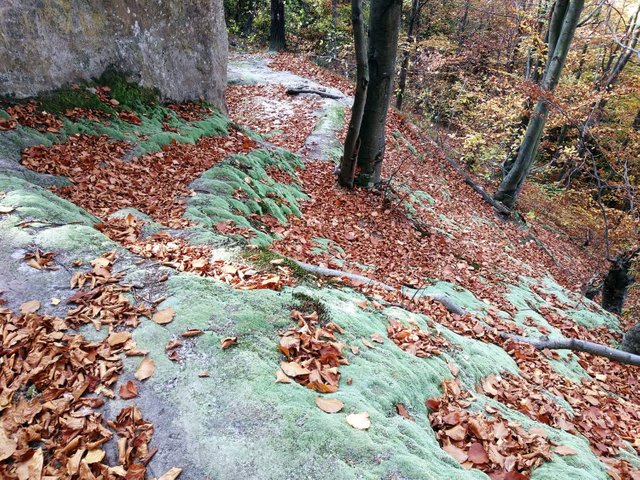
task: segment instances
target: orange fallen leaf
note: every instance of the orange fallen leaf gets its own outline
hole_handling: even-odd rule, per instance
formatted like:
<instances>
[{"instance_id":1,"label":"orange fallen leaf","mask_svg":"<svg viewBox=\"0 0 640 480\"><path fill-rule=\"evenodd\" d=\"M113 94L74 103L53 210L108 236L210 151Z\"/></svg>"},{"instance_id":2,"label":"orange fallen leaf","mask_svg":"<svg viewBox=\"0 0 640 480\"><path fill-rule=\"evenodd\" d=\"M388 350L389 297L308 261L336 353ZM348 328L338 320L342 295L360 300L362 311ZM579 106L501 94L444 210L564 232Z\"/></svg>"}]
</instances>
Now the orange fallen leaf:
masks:
<instances>
[{"instance_id":1,"label":"orange fallen leaf","mask_svg":"<svg viewBox=\"0 0 640 480\"><path fill-rule=\"evenodd\" d=\"M489 462L489 459L487 453L481 443L477 442L472 444L468 451L467 455L469 460L475 464L484 464Z\"/></svg>"},{"instance_id":2,"label":"orange fallen leaf","mask_svg":"<svg viewBox=\"0 0 640 480\"><path fill-rule=\"evenodd\" d=\"M158 324L163 325L170 323L174 318L175 314L175 310L172 308L167 308L162 310L158 311L152 316L152 320Z\"/></svg>"},{"instance_id":3,"label":"orange fallen leaf","mask_svg":"<svg viewBox=\"0 0 640 480\"><path fill-rule=\"evenodd\" d=\"M287 375L291 377L295 377L303 375L310 375L311 371L303 367L297 362L281 362L281 368L283 372Z\"/></svg>"},{"instance_id":4,"label":"orange fallen leaf","mask_svg":"<svg viewBox=\"0 0 640 480\"><path fill-rule=\"evenodd\" d=\"M556 448L554 452L559 455L563 456L567 456L576 455L577 451L570 447L562 445L561 445Z\"/></svg>"},{"instance_id":5,"label":"orange fallen leaf","mask_svg":"<svg viewBox=\"0 0 640 480\"><path fill-rule=\"evenodd\" d=\"M290 383L293 381L280 369L279 368L276 372L276 383Z\"/></svg>"},{"instance_id":6,"label":"orange fallen leaf","mask_svg":"<svg viewBox=\"0 0 640 480\"><path fill-rule=\"evenodd\" d=\"M199 329L189 329L181 334L181 336L187 338L199 336L204 334L204 331L203 331Z\"/></svg>"},{"instance_id":7,"label":"orange fallen leaf","mask_svg":"<svg viewBox=\"0 0 640 480\"><path fill-rule=\"evenodd\" d=\"M125 383L121 385L119 390L119 394L122 399L127 400L138 397L138 390L137 385L132 381L130 380Z\"/></svg>"},{"instance_id":8,"label":"orange fallen leaf","mask_svg":"<svg viewBox=\"0 0 640 480\"><path fill-rule=\"evenodd\" d=\"M464 463L468 458L468 456L463 450L452 444L443 446L443 450L453 457L454 459L460 463Z\"/></svg>"},{"instance_id":9,"label":"orange fallen leaf","mask_svg":"<svg viewBox=\"0 0 640 480\"><path fill-rule=\"evenodd\" d=\"M327 413L336 413L340 411L344 406L343 402L338 399L320 397L316 397L315 402L318 408Z\"/></svg>"},{"instance_id":10,"label":"orange fallen leaf","mask_svg":"<svg viewBox=\"0 0 640 480\"><path fill-rule=\"evenodd\" d=\"M209 377L210 375L208 370L204 370L200 372L199 371L198 376L203 378L205 377Z\"/></svg>"},{"instance_id":11,"label":"orange fallen leaf","mask_svg":"<svg viewBox=\"0 0 640 480\"><path fill-rule=\"evenodd\" d=\"M35 300L31 300L31 301L26 302L21 305L20 308L21 313L26 314L33 313L40 309L41 305L39 301Z\"/></svg>"},{"instance_id":12,"label":"orange fallen leaf","mask_svg":"<svg viewBox=\"0 0 640 480\"><path fill-rule=\"evenodd\" d=\"M153 360L146 355L142 360L137 369L135 373L135 378L141 381L149 378L153 375L156 366Z\"/></svg>"},{"instance_id":13,"label":"orange fallen leaf","mask_svg":"<svg viewBox=\"0 0 640 480\"><path fill-rule=\"evenodd\" d=\"M221 349L224 350L229 348L234 345L237 345L238 341L237 342L237 337L226 337L221 340Z\"/></svg>"},{"instance_id":14,"label":"orange fallen leaf","mask_svg":"<svg viewBox=\"0 0 640 480\"><path fill-rule=\"evenodd\" d=\"M17 443L13 438L8 437L3 427L0 426L0 461L4 460L10 457L15 451L17 447Z\"/></svg>"}]
</instances>

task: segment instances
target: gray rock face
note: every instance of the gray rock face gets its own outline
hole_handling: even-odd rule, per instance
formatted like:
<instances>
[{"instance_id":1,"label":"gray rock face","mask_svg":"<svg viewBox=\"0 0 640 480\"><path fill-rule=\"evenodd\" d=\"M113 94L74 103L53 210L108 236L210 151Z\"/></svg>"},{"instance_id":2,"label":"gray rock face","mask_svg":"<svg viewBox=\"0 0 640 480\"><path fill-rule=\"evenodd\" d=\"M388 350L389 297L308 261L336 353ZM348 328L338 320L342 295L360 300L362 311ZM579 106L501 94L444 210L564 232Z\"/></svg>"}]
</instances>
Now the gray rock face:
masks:
<instances>
[{"instance_id":1,"label":"gray rock face","mask_svg":"<svg viewBox=\"0 0 640 480\"><path fill-rule=\"evenodd\" d=\"M146 86L158 88L164 97L178 100L195 99L201 96L224 109L224 90L226 83L226 67L228 47L222 0L1 0L0 8L0 95L12 95L22 98L58 87L67 82L99 76L109 66L130 74L132 79Z\"/></svg>"}]
</instances>

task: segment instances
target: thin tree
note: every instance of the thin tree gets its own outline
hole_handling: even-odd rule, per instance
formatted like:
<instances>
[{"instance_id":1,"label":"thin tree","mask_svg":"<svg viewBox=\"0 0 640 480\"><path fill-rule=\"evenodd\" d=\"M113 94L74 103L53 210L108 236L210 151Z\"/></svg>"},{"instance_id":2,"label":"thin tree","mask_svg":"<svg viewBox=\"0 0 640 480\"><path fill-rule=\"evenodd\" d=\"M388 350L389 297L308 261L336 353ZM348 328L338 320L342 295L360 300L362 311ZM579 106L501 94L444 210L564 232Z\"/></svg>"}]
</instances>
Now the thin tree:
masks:
<instances>
[{"instance_id":1,"label":"thin tree","mask_svg":"<svg viewBox=\"0 0 640 480\"><path fill-rule=\"evenodd\" d=\"M357 70L356 77L356 86L354 100L340 167L339 182L342 186L352 188L354 183L356 162L360 143L359 137L365 105L369 80L365 26L362 8L362 0L351 0L352 22Z\"/></svg>"},{"instance_id":2,"label":"thin tree","mask_svg":"<svg viewBox=\"0 0 640 480\"><path fill-rule=\"evenodd\" d=\"M503 179L494 197L509 207L513 206L534 161L549 112L549 100L545 97L553 91L558 83L584 4L584 0L557 0L555 4L548 30L548 54L544 72L540 87L542 91L533 114L530 119L515 161Z\"/></svg>"},{"instance_id":3,"label":"thin tree","mask_svg":"<svg viewBox=\"0 0 640 480\"><path fill-rule=\"evenodd\" d=\"M401 20L402 0L372 0L370 10L368 53L369 82L360 133L357 163L360 170L357 180L358 185L371 187L380 183L382 162L385 149L385 126L390 101L392 93L399 34Z\"/></svg>"},{"instance_id":4,"label":"thin tree","mask_svg":"<svg viewBox=\"0 0 640 480\"><path fill-rule=\"evenodd\" d=\"M285 28L285 15L284 0L271 0L271 21L270 30L269 49L275 51L281 51L286 49Z\"/></svg>"},{"instance_id":5,"label":"thin tree","mask_svg":"<svg viewBox=\"0 0 640 480\"><path fill-rule=\"evenodd\" d=\"M415 41L414 29L416 24L417 19L421 9L424 4L418 0L412 0L411 8L408 21L406 44L403 55L398 81L398 87L396 97L396 109L401 110L403 105L404 95L409 67L411 51L411 46Z\"/></svg>"}]
</instances>

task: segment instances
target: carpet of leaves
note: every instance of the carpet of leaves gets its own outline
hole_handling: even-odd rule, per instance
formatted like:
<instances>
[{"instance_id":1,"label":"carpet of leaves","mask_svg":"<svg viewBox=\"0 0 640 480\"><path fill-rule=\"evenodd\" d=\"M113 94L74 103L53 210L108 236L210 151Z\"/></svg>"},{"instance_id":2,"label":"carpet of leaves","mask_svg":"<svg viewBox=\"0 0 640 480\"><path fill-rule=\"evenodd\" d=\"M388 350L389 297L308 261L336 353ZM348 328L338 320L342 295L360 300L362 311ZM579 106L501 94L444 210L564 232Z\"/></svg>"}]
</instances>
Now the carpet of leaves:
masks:
<instances>
[{"instance_id":1,"label":"carpet of leaves","mask_svg":"<svg viewBox=\"0 0 640 480\"><path fill-rule=\"evenodd\" d=\"M505 342L499 332L522 334L522 329L514 323L498 318L497 308L513 314L515 309L505 298L504 284L517 284L521 275L542 279L550 273L564 286L576 292L597 272L606 270L607 266L597 251L597 245L590 249L573 242L561 225L550 229L536 219L528 219L528 231L513 223L500 221L489 206L478 197L448 165L443 154L428 138L393 110L387 123L387 147L382 177L393 177L389 188L381 191L343 190L336 185L332 165L324 162L307 162L306 168L299 172L299 178L311 200L303 203L303 218L291 220L290 226L280 233L285 237L274 248L282 254L307 262L359 273L394 286L422 286L428 278L447 280L463 286L490 305L489 315L482 320L449 314L444 307L425 299L409 303L398 295L359 285L353 285L392 303L399 303L428 315L460 334L500 345L517 361L522 375L516 391L515 382L499 384L494 397L537 420L584 435L589 440L592 450L609 465L612 478L637 478L638 472L632 471L627 462L618 460L622 439L638 450L638 379L635 369L582 353L572 354L595 380L576 383L555 373L549 362L558 353L538 350L525 345ZM608 344L621 338L605 328L587 329L564 317L555 310L543 307L538 312L567 336ZM278 56L271 65L330 84L332 74L304 60ZM417 211L410 220L400 204L408 199L402 191L424 190L436 200L436 208L429 208L413 203ZM541 388L554 393L574 407L576 414L572 419L540 395ZM520 463L526 456L530 438L519 434L512 441L520 445L512 451ZM345 251L318 252L314 237L329 239ZM556 298L538 289L550 308L570 309ZM418 151L411 150L405 141L393 132L400 132ZM533 463L522 464L521 472L528 471ZM415 229L416 216L423 228ZM542 334L549 333L542 327L536 326ZM362 264L374 268L362 270Z\"/></svg>"},{"instance_id":2,"label":"carpet of leaves","mask_svg":"<svg viewBox=\"0 0 640 480\"><path fill-rule=\"evenodd\" d=\"M301 149L314 127L317 120L313 112L322 106L322 101L316 98L309 98L287 95L284 85L260 85L256 86L232 85L227 88L226 98L230 116L237 122L247 126L260 133L265 135L268 142L295 152Z\"/></svg>"},{"instance_id":3,"label":"carpet of leaves","mask_svg":"<svg viewBox=\"0 0 640 480\"><path fill-rule=\"evenodd\" d=\"M330 322L323 326L319 324L319 317L316 311L306 315L299 311L293 309L290 316L298 325L289 329L282 335L278 348L286 358L287 362L282 362L281 367L277 374L277 381L284 383L290 382L291 377L298 383L321 393L332 393L337 391L340 379L339 366L349 364L343 353L344 344L336 339L336 333L342 333L342 329L337 324Z\"/></svg>"},{"instance_id":4,"label":"carpet of leaves","mask_svg":"<svg viewBox=\"0 0 640 480\"><path fill-rule=\"evenodd\" d=\"M125 406L113 421L107 421L99 411L107 398L116 398L111 388L122 371L122 353L128 356L145 355L137 347L126 328L137 326L141 315L150 315L149 307L131 304L124 295L132 289L120 284L121 275L112 272L115 253L110 253L94 260L90 270L78 272L71 278L71 286L79 291L66 301L77 306L70 309L64 319L36 313L41 307L38 301L30 301L23 304L19 315L0 307L0 439L0 477L8 479L75 478L113 480L121 478L140 480L145 478L147 464L156 452L148 447L153 431L153 425L145 420L136 406ZM98 328L104 324L109 325L110 334L101 341L88 341L81 335L73 332L72 328L88 323ZM117 465L108 466L103 446L113 438L117 438Z\"/></svg>"},{"instance_id":5,"label":"carpet of leaves","mask_svg":"<svg viewBox=\"0 0 640 480\"><path fill-rule=\"evenodd\" d=\"M56 193L103 219L118 210L130 207L135 208L151 216L161 224L177 228L185 226L189 223L183 218L185 197L191 194L187 186L203 172L213 166L229 154L246 152L254 148L255 143L237 130L233 130L228 137L202 137L195 145L172 143L167 145L160 151L127 161L122 159L132 146L124 142L112 141L107 137L81 134L72 136L65 142L48 147L41 145L30 147L23 152L22 163L27 167L39 172L67 176L74 185L53 189Z\"/></svg>"}]
</instances>

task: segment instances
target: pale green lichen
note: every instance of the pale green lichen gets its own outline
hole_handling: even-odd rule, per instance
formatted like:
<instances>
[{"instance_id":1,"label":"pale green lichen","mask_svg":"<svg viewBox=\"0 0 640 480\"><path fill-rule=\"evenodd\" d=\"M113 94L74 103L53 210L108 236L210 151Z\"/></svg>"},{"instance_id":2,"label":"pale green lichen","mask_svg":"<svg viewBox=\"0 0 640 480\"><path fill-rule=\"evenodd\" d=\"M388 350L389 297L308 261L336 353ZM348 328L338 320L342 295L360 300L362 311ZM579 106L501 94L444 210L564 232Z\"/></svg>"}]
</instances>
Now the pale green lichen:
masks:
<instances>
[{"instance_id":1,"label":"pale green lichen","mask_svg":"<svg viewBox=\"0 0 640 480\"><path fill-rule=\"evenodd\" d=\"M262 229L256 223L248 220L251 214L262 215L271 215L283 224L287 224L289 215L302 216L298 201L307 198L295 180L295 169L302 166L301 160L296 156L284 150L257 150L245 155L232 155L203 174L191 186L197 194L189 199L186 217L196 221L209 228L214 227L217 223L229 220L236 225L253 231L255 236L250 242L255 245L262 246L270 244L274 238ZM265 170L270 167L276 168L289 175L292 183L280 183L271 178ZM244 195L236 196L236 191L242 191Z\"/></svg>"}]
</instances>

